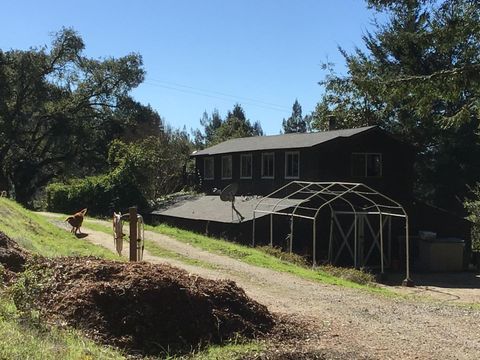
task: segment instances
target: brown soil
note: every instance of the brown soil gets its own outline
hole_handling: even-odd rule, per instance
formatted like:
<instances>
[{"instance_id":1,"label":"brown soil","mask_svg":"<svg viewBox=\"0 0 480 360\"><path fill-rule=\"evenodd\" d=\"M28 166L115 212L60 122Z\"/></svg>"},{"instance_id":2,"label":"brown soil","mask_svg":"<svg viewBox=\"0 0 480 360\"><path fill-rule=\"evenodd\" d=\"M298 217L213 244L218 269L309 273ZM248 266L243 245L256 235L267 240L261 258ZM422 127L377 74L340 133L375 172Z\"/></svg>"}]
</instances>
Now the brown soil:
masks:
<instances>
[{"instance_id":1,"label":"brown soil","mask_svg":"<svg viewBox=\"0 0 480 360\"><path fill-rule=\"evenodd\" d=\"M274 323L273 318L264 306L252 300L233 281L221 281L207 280L170 266L144 263L123 263L91 258L63 258L51 260L44 260L39 267L47 270L49 281L38 300L38 305L47 316L65 321L69 325L82 329L92 337L107 344L147 354L157 354L167 350L171 352L187 351L207 343L219 343L239 335L246 337L254 337L269 330Z\"/></svg>"},{"instance_id":2,"label":"brown soil","mask_svg":"<svg viewBox=\"0 0 480 360\"><path fill-rule=\"evenodd\" d=\"M103 343L120 347L131 353L151 354L188 352L207 343L220 343L238 336L251 338L266 334L276 322L266 307L252 300L232 281L222 281L208 280L165 264L131 263L111 261L90 257L75 257L48 259L37 257L30 260L29 267L39 278L40 287L35 286L35 305L50 322L82 329L88 336ZM14 241L0 233L0 260L7 270L21 271L26 263L27 257Z\"/></svg>"},{"instance_id":3,"label":"brown soil","mask_svg":"<svg viewBox=\"0 0 480 360\"><path fill-rule=\"evenodd\" d=\"M23 271L24 267L26 263L31 257L30 253L23 249L18 246L16 242L11 239L2 232L0 230L0 263L3 267L2 277L4 282L8 283L12 281L16 278L16 273Z\"/></svg>"}]
</instances>

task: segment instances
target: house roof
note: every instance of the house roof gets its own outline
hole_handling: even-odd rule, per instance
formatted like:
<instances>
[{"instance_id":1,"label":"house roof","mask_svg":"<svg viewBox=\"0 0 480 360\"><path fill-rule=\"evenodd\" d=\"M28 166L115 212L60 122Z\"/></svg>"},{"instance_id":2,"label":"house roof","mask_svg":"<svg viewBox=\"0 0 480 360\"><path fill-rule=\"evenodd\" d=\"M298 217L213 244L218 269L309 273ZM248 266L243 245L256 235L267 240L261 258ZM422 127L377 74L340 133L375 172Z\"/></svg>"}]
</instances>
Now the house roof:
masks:
<instances>
[{"instance_id":1,"label":"house roof","mask_svg":"<svg viewBox=\"0 0 480 360\"><path fill-rule=\"evenodd\" d=\"M268 136L260 136L231 139L205 149L193 152L191 156L210 155L228 153L252 151L298 148L307 148L339 138L347 138L370 130L378 127L374 126L357 128L307 133L296 133Z\"/></svg>"},{"instance_id":2,"label":"house roof","mask_svg":"<svg viewBox=\"0 0 480 360\"><path fill-rule=\"evenodd\" d=\"M183 201L173 205L166 209L152 212L151 214L178 218L182 218L194 220L204 220L225 223L236 223L240 222L240 218L239 214L241 214L243 222L252 221L255 208L261 198L256 196L250 197L246 197L236 196L234 205L237 212L232 212L232 206L231 202L222 201L218 195L205 195L196 198ZM302 201L294 199L290 199L276 208L280 211L298 204ZM263 213L256 214L256 219L268 215ZM278 201L282 199L271 198L270 201Z\"/></svg>"}]
</instances>

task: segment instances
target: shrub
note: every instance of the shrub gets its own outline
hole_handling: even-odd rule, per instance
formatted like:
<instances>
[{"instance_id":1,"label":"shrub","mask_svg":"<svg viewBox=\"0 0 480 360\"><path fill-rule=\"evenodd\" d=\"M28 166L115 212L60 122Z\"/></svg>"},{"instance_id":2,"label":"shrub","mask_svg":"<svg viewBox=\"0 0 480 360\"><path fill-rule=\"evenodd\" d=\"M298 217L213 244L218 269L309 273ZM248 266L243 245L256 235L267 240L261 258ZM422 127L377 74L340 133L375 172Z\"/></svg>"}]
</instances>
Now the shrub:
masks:
<instances>
[{"instance_id":1,"label":"shrub","mask_svg":"<svg viewBox=\"0 0 480 360\"><path fill-rule=\"evenodd\" d=\"M148 206L145 198L134 177L130 176L120 169L115 169L112 173L103 175L88 177L84 179L74 179L69 181L69 183L53 183L47 186L46 190L47 204L47 210L57 212L72 213L86 207L89 209L89 214L96 215L111 215L114 210L124 210L131 206L137 205L140 210L147 210Z\"/></svg>"},{"instance_id":2,"label":"shrub","mask_svg":"<svg viewBox=\"0 0 480 360\"><path fill-rule=\"evenodd\" d=\"M371 284L376 282L374 275L371 274L361 269L350 268L342 267L338 267L331 265L323 265L319 268L323 271L333 276L337 277L363 285Z\"/></svg>"},{"instance_id":3,"label":"shrub","mask_svg":"<svg viewBox=\"0 0 480 360\"><path fill-rule=\"evenodd\" d=\"M277 247L265 246L260 246L262 247L258 247L258 249L270 255L280 259L287 262L292 263L296 265L304 267L308 265L306 259L302 256L294 253L284 252L281 248Z\"/></svg>"}]
</instances>

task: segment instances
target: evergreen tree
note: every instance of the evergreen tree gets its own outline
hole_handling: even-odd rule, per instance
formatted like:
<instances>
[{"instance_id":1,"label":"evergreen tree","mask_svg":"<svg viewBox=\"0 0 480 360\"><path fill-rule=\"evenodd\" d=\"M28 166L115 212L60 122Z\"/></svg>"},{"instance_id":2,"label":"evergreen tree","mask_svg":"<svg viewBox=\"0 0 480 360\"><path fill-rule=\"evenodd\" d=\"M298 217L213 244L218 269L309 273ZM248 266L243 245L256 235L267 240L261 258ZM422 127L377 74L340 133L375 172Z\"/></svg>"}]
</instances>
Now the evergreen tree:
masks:
<instances>
[{"instance_id":1,"label":"evergreen tree","mask_svg":"<svg viewBox=\"0 0 480 360\"><path fill-rule=\"evenodd\" d=\"M285 133L303 133L307 132L308 126L308 122L309 116L302 117L302 108L297 99L296 99L292 107L292 112L291 116L287 119L283 119L282 124L284 134Z\"/></svg>"},{"instance_id":2,"label":"evergreen tree","mask_svg":"<svg viewBox=\"0 0 480 360\"><path fill-rule=\"evenodd\" d=\"M366 34L363 39L366 51L357 49L351 54L340 48L348 68L348 75L344 77L336 75L331 67L325 66L330 72L321 83L325 88L325 92L314 113L314 128L327 129L329 115L335 115L338 127L354 127L376 124L394 133L415 146L417 150L416 169L416 188L418 196L443 208L461 210L461 200L467 191L467 185L472 185L480 179L480 150L478 137L480 93L480 2L468 0L368 0L369 6L388 15L388 21L383 26L377 23L374 32Z\"/></svg>"},{"instance_id":3,"label":"evergreen tree","mask_svg":"<svg viewBox=\"0 0 480 360\"><path fill-rule=\"evenodd\" d=\"M226 118L222 120L216 109L210 118L205 111L200 122L204 129L203 132L198 129L193 132L194 138L194 142L197 148L202 148L206 146L211 146L229 139L234 138L257 136L261 136L264 134L260 124L258 121L252 124L249 119L247 119L244 111L240 104L235 104L232 110L228 112Z\"/></svg>"}]
</instances>

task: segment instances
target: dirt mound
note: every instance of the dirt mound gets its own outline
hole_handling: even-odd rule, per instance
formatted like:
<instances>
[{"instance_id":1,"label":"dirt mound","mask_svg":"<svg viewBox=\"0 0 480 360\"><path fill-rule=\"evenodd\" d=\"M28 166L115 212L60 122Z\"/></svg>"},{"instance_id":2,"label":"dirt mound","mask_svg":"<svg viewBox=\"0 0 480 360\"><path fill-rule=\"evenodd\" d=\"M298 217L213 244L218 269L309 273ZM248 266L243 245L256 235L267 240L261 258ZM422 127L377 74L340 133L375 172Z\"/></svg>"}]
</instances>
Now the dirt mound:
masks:
<instances>
[{"instance_id":1,"label":"dirt mound","mask_svg":"<svg viewBox=\"0 0 480 360\"><path fill-rule=\"evenodd\" d=\"M19 247L17 243L2 232L0 230L0 264L4 267L3 275L3 280L8 282L15 278L15 273L23 271L25 265L28 260L31 256L29 252Z\"/></svg>"},{"instance_id":2,"label":"dirt mound","mask_svg":"<svg viewBox=\"0 0 480 360\"><path fill-rule=\"evenodd\" d=\"M218 343L231 338L237 334L247 337L253 337L264 333L272 327L275 322L266 307L248 298L243 290L230 281L213 281L191 275L182 270L165 265L157 265L146 263L125 263L102 260L94 258L59 258L37 262L36 267L46 273L47 285L42 288L37 305L51 319L82 329L94 339L132 351L137 351L147 354L156 354L167 350L171 352L187 351L207 343Z\"/></svg>"}]
</instances>

